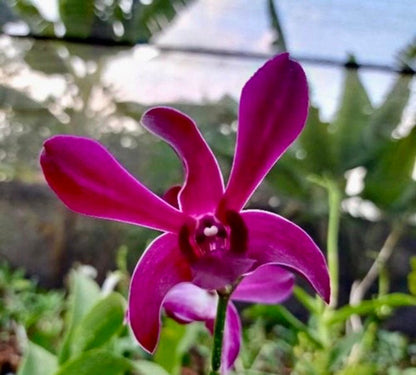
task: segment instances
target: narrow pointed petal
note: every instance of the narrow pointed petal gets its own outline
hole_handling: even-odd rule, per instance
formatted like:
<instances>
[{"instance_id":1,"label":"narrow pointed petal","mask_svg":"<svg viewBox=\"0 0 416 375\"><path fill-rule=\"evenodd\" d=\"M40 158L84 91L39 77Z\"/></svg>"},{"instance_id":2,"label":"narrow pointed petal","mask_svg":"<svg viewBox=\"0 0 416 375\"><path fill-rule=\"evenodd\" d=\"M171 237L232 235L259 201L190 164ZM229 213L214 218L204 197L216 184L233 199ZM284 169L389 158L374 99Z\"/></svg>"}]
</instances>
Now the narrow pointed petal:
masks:
<instances>
[{"instance_id":1,"label":"narrow pointed petal","mask_svg":"<svg viewBox=\"0 0 416 375\"><path fill-rule=\"evenodd\" d=\"M224 337L222 358L223 364L222 375L226 374L226 370L230 369L233 365L239 353L241 344L241 322L236 308L233 303L230 302L227 309L227 313L225 325Z\"/></svg>"},{"instance_id":2,"label":"narrow pointed petal","mask_svg":"<svg viewBox=\"0 0 416 375\"><path fill-rule=\"evenodd\" d=\"M300 65L289 59L289 54L281 54L270 60L256 72L243 88L240 102L236 151L232 168L223 203L227 209L232 209L238 211L243 207L254 191L277 160L297 137L303 128L308 113L308 89L305 75Z\"/></svg>"},{"instance_id":3,"label":"narrow pointed petal","mask_svg":"<svg viewBox=\"0 0 416 375\"><path fill-rule=\"evenodd\" d=\"M266 264L259 267L253 272L246 276L244 278L233 293L232 298L234 300L256 303L269 304L278 304L285 300L291 295L294 284L294 275L290 272L276 265L270 264Z\"/></svg>"},{"instance_id":4,"label":"narrow pointed petal","mask_svg":"<svg viewBox=\"0 0 416 375\"><path fill-rule=\"evenodd\" d=\"M330 287L328 270L324 256L312 239L299 227L293 223L275 214L263 211L255 210L249 210L241 212L241 214L247 226L249 234L249 243L247 256L258 261L259 265L266 264L274 264L289 268L303 276L323 299L328 303L330 295Z\"/></svg>"},{"instance_id":5,"label":"narrow pointed petal","mask_svg":"<svg viewBox=\"0 0 416 375\"><path fill-rule=\"evenodd\" d=\"M72 136L55 136L46 141L40 158L40 162L47 182L57 195L70 209L86 215L136 224L162 230L177 232L184 221L184 215L154 194L127 172L103 146L92 139Z\"/></svg>"},{"instance_id":6,"label":"narrow pointed petal","mask_svg":"<svg viewBox=\"0 0 416 375\"><path fill-rule=\"evenodd\" d=\"M222 177L218 164L212 152L200 133L192 119L180 112L174 109L166 107L157 107L149 110L142 116L141 123L152 132L168 142L174 149L183 161L186 173L186 180L179 195L179 202L182 211L188 214L195 215L200 215L210 212L214 212L222 196L224 188Z\"/></svg>"},{"instance_id":7,"label":"narrow pointed petal","mask_svg":"<svg viewBox=\"0 0 416 375\"><path fill-rule=\"evenodd\" d=\"M191 271L186 261L177 246L177 238L175 235L168 233L157 238L147 249L138 263L133 274L130 286L128 302L128 317L133 333L141 346L150 353L154 352L159 340L160 328L160 316L162 304L168 292L176 285L183 282L187 282L191 280Z\"/></svg>"}]
</instances>

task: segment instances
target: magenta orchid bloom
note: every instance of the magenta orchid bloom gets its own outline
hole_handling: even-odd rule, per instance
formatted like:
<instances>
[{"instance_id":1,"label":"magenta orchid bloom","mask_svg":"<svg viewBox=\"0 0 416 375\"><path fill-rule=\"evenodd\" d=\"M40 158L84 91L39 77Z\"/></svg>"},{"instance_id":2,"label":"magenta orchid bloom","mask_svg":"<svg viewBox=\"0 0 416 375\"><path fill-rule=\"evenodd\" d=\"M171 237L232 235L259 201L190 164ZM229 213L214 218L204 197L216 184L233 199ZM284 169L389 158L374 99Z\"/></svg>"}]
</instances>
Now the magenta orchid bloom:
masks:
<instances>
[{"instance_id":1,"label":"magenta orchid bloom","mask_svg":"<svg viewBox=\"0 0 416 375\"><path fill-rule=\"evenodd\" d=\"M154 352L159 339L161 310L164 302L167 312L179 320L204 320L209 327L213 320L212 310L199 314L189 299L182 306L175 297L175 289L169 294L173 287L184 282L190 289L219 290L229 285L234 287L243 280L234 291L233 298L259 302L278 301L292 286L279 286L283 267L302 275L323 299L328 301L330 293L328 270L323 255L311 238L295 224L273 213L257 210L242 210L254 191L277 160L297 137L304 126L308 109L308 89L305 75L300 65L290 59L288 54L282 54L268 61L244 86L241 96L236 150L231 172L226 189L217 161L192 120L184 114L172 108L159 107L148 110L142 117L142 125L171 145L183 162L186 173L184 185L170 189L163 200L154 194L125 170L103 146L91 139L72 136L55 136L45 142L41 158L41 163L47 182L63 202L74 211L87 215L145 226L166 232L151 243L138 262L132 277L129 295L128 319L139 344L150 353ZM238 325L234 309L230 307L229 327ZM274 269L276 278L275 284L270 278ZM230 329L231 336L237 329Z\"/></svg>"}]
</instances>

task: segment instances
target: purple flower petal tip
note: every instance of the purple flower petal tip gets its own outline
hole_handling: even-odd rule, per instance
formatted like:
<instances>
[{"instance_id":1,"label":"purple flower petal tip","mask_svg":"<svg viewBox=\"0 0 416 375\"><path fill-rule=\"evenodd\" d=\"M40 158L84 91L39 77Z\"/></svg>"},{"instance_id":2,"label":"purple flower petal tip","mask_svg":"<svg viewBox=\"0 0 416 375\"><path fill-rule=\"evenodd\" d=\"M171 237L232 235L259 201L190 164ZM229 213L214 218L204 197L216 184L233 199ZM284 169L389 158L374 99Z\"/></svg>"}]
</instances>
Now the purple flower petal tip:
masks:
<instances>
[{"instance_id":1,"label":"purple flower petal tip","mask_svg":"<svg viewBox=\"0 0 416 375\"><path fill-rule=\"evenodd\" d=\"M221 172L218 164L211 150L199 131L194 121L186 115L181 112L169 107L154 107L143 114L141 121L142 125L161 138L170 144L182 160L186 173L186 180L179 194L179 206L183 212L188 214L199 215L209 212L214 212L223 194L224 186Z\"/></svg>"},{"instance_id":2,"label":"purple flower petal tip","mask_svg":"<svg viewBox=\"0 0 416 375\"><path fill-rule=\"evenodd\" d=\"M155 351L159 339L160 325L160 315L163 302L169 291L176 285L185 282L189 282L192 276L189 266L178 249L176 236L168 233L161 236L154 240L149 246L141 258L136 267L133 274L130 286L129 295L129 312L128 316L133 333L142 347L151 354Z\"/></svg>"},{"instance_id":3,"label":"purple flower petal tip","mask_svg":"<svg viewBox=\"0 0 416 375\"><path fill-rule=\"evenodd\" d=\"M88 138L72 136L55 136L46 141L40 157L40 163L47 182L62 201L71 209L79 213L91 216L142 225L157 229L174 232L178 230L184 221L184 215L150 191L121 166L115 158L100 144L94 140ZM132 204L139 201L141 204Z\"/></svg>"},{"instance_id":4,"label":"purple flower petal tip","mask_svg":"<svg viewBox=\"0 0 416 375\"><path fill-rule=\"evenodd\" d=\"M233 164L224 199L228 208L238 211L242 208L273 165L297 137L303 128L307 116L309 103L307 82L305 74L301 66L296 62L290 59L288 54L281 54L265 63L249 80L243 88L240 101L236 150Z\"/></svg>"},{"instance_id":5,"label":"purple flower petal tip","mask_svg":"<svg viewBox=\"0 0 416 375\"><path fill-rule=\"evenodd\" d=\"M253 259L257 259L260 264L275 264L292 270L303 276L323 299L328 303L330 296L330 282L328 270L325 259L321 251L308 234L295 224L284 218L272 213L258 210L248 210L241 213L249 231L249 250L247 256Z\"/></svg>"}]
</instances>

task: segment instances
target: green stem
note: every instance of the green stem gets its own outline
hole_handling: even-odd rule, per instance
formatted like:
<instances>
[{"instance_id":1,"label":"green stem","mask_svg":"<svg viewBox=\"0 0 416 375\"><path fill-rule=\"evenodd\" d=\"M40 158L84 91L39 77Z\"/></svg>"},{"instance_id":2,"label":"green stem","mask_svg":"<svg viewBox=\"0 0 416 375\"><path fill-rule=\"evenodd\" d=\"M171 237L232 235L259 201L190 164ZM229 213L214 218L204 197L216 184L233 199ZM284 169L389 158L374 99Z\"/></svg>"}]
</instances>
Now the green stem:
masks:
<instances>
[{"instance_id":1,"label":"green stem","mask_svg":"<svg viewBox=\"0 0 416 375\"><path fill-rule=\"evenodd\" d=\"M338 302L339 284L339 268L338 245L338 239L341 210L340 211L342 195L336 183L332 181L327 181L329 209L328 235L327 240L327 259L331 285L330 308L336 308Z\"/></svg>"},{"instance_id":2,"label":"green stem","mask_svg":"<svg viewBox=\"0 0 416 375\"><path fill-rule=\"evenodd\" d=\"M209 375L219 375L220 373L221 362L223 341L224 332L227 308L231 292L222 292L218 291L218 301L217 312L214 330L212 357L211 365L212 369Z\"/></svg>"}]
</instances>

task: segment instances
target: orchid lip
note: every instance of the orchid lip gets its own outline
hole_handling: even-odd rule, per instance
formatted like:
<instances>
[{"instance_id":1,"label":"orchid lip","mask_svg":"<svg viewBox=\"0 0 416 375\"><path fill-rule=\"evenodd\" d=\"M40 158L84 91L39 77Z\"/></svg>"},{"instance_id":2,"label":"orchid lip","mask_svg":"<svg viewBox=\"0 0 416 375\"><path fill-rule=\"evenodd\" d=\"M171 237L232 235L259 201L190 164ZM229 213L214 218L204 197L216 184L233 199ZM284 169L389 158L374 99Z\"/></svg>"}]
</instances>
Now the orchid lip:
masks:
<instances>
[{"instance_id":1,"label":"orchid lip","mask_svg":"<svg viewBox=\"0 0 416 375\"><path fill-rule=\"evenodd\" d=\"M236 237L242 237L245 243L246 236L246 229L244 223L240 218L239 213L226 213L224 222L217 218L215 215L207 214L197 219L192 224L188 223L184 224L179 233L179 246L182 251L192 263L199 258L212 253L221 252L225 252L242 253L246 247L246 243L237 245L243 249L235 249Z\"/></svg>"},{"instance_id":2,"label":"orchid lip","mask_svg":"<svg viewBox=\"0 0 416 375\"><path fill-rule=\"evenodd\" d=\"M207 214L183 225L179 232L178 239L178 247L190 264L193 275L193 282L197 285L205 289L220 289L227 285L232 285L245 273L250 271L254 265L255 260L247 258L245 254L247 247L247 229L239 213L230 211L223 214L221 218L213 214Z\"/></svg>"}]
</instances>

